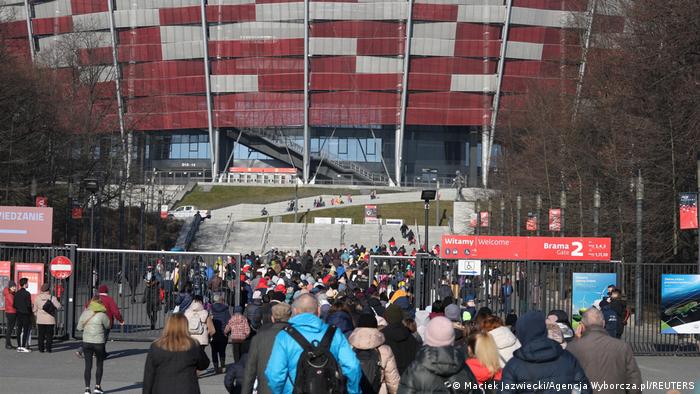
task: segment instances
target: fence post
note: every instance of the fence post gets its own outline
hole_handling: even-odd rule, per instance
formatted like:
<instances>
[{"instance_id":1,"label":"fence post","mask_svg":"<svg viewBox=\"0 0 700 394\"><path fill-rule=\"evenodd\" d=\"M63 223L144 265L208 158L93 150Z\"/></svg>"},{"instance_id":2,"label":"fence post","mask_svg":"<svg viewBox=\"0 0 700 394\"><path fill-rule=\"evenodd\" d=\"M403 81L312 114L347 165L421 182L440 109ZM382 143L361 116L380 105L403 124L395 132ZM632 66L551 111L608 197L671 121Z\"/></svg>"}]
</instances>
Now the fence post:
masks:
<instances>
[{"instance_id":1,"label":"fence post","mask_svg":"<svg viewBox=\"0 0 700 394\"><path fill-rule=\"evenodd\" d=\"M521 217L522 201L522 197L518 194L516 197L516 236L520 236L521 232Z\"/></svg>"},{"instance_id":2,"label":"fence post","mask_svg":"<svg viewBox=\"0 0 700 394\"><path fill-rule=\"evenodd\" d=\"M66 284L68 295L68 302L65 308L66 335L75 339L75 293L77 282L77 263L76 259L77 255L76 250L78 245L74 244L67 244L68 252L68 257L74 265L73 274L67 279Z\"/></svg>"},{"instance_id":3,"label":"fence post","mask_svg":"<svg viewBox=\"0 0 700 394\"><path fill-rule=\"evenodd\" d=\"M241 306L241 286L240 282L241 268L241 260L242 256L233 256L236 261L236 271L235 281L234 298L235 306Z\"/></svg>"}]
</instances>

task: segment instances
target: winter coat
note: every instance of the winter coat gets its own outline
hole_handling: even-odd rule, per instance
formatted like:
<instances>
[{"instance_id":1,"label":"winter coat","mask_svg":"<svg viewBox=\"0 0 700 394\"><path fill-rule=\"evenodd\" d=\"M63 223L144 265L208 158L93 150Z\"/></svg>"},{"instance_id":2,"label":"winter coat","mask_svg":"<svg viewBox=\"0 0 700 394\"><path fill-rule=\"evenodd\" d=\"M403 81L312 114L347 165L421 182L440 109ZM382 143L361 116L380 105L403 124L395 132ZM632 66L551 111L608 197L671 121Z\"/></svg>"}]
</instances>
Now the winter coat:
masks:
<instances>
[{"instance_id":1,"label":"winter coat","mask_svg":"<svg viewBox=\"0 0 700 394\"><path fill-rule=\"evenodd\" d=\"M123 322L124 321L119 309L114 299L106 293L100 293L99 295L100 299L104 304L107 311L107 315L110 321L110 326L112 326L115 320L119 322Z\"/></svg>"},{"instance_id":2,"label":"winter coat","mask_svg":"<svg viewBox=\"0 0 700 394\"><path fill-rule=\"evenodd\" d=\"M3 293L5 301L5 313L8 314L16 314L16 310L14 306L14 294L16 294L10 291L9 287L7 287L3 289Z\"/></svg>"},{"instance_id":3,"label":"winter coat","mask_svg":"<svg viewBox=\"0 0 700 394\"><path fill-rule=\"evenodd\" d=\"M83 311L80 317L76 329L83 332L82 342L96 344L105 344L105 331L111 328L106 312L106 308L101 304L95 302L91 302L87 309Z\"/></svg>"},{"instance_id":4,"label":"winter coat","mask_svg":"<svg viewBox=\"0 0 700 394\"><path fill-rule=\"evenodd\" d=\"M201 321L205 328L203 333L199 335L191 335L193 339L197 340L200 344L205 346L209 344L210 337L214 335L215 331L212 318L200 302L193 302L190 307L186 310L184 314L188 321L188 322L193 322L197 319ZM190 324L194 327L194 323Z\"/></svg>"},{"instance_id":5,"label":"winter coat","mask_svg":"<svg viewBox=\"0 0 700 394\"><path fill-rule=\"evenodd\" d=\"M494 374L476 358L467 358L466 363L474 375L478 383L481 384L492 379L498 381L500 381L502 377L502 368L500 369Z\"/></svg>"},{"instance_id":6,"label":"winter coat","mask_svg":"<svg viewBox=\"0 0 700 394\"><path fill-rule=\"evenodd\" d=\"M349 342L353 348L362 350L375 349L379 350L382 368L382 385L379 392L381 394L394 394L397 392L400 379L400 375L396 366L396 361L390 347L384 344L385 340L383 335L377 328L359 327L352 332L349 338Z\"/></svg>"},{"instance_id":7,"label":"winter coat","mask_svg":"<svg viewBox=\"0 0 700 394\"><path fill-rule=\"evenodd\" d=\"M350 315L343 311L337 311L328 315L326 319L326 323L334 326L340 330L344 335L349 336L354 328L353 321Z\"/></svg>"},{"instance_id":8,"label":"winter coat","mask_svg":"<svg viewBox=\"0 0 700 394\"><path fill-rule=\"evenodd\" d=\"M621 340L609 336L604 328L595 326L586 326L583 336L569 343L567 350L577 358L590 382L604 382L611 384L635 384L638 390L628 390L628 393L640 393L641 379L641 374L636 362L630 345ZM612 390L600 390L603 394L619 392Z\"/></svg>"},{"instance_id":9,"label":"winter coat","mask_svg":"<svg viewBox=\"0 0 700 394\"><path fill-rule=\"evenodd\" d=\"M47 301L51 300L51 301L56 308L61 310L62 306L56 297L52 296L49 292L41 292L35 299L33 310L36 317L36 325L56 325L56 318L43 310L43 308Z\"/></svg>"},{"instance_id":10,"label":"winter coat","mask_svg":"<svg viewBox=\"0 0 700 394\"><path fill-rule=\"evenodd\" d=\"M399 373L399 374L403 375L404 372L415 359L419 349L419 346L417 341L410 331L401 323L397 323L393 324L390 324L381 331L385 338L385 344L390 347L394 355Z\"/></svg>"},{"instance_id":11,"label":"winter coat","mask_svg":"<svg viewBox=\"0 0 700 394\"><path fill-rule=\"evenodd\" d=\"M193 301L193 300L192 296L188 293L179 293L176 298L175 303L176 306L178 306L178 313L185 313L185 312L191 305Z\"/></svg>"},{"instance_id":12,"label":"winter coat","mask_svg":"<svg viewBox=\"0 0 700 394\"><path fill-rule=\"evenodd\" d=\"M297 373L297 364L303 348L290 336L282 330L276 337L265 373L271 392L289 394L293 392L293 388ZM347 380L347 394L360 394L359 385L362 374L360 364L347 340L340 330L336 330L329 349L336 359L343 374ZM304 313L290 318L289 323L305 337L310 343L315 340L320 342L329 326L316 316L309 313Z\"/></svg>"},{"instance_id":13,"label":"winter coat","mask_svg":"<svg viewBox=\"0 0 700 394\"><path fill-rule=\"evenodd\" d=\"M244 314L248 320L252 329L256 330L260 328L262 324L262 313L261 315L262 300L256 299L251 303L246 306Z\"/></svg>"},{"instance_id":14,"label":"winter coat","mask_svg":"<svg viewBox=\"0 0 700 394\"><path fill-rule=\"evenodd\" d=\"M583 369L574 356L562 348L559 343L545 337L539 337L530 340L513 353L513 357L506 365L503 371L502 383L506 386L502 393L531 393L537 390L514 389L515 383L522 383L536 385L551 382L557 384L581 384L581 394L589 394L593 391ZM537 393L559 393L555 390L541 390ZM508 388L509 383L512 387Z\"/></svg>"},{"instance_id":15,"label":"winter coat","mask_svg":"<svg viewBox=\"0 0 700 394\"><path fill-rule=\"evenodd\" d=\"M447 392L446 382L450 381L461 385L459 392L478 392L475 390L464 390L464 385L470 383L476 386L476 379L465 363L465 354L452 346L440 347L423 346L419 351L415 360L401 376L399 391L402 394L425 393Z\"/></svg>"},{"instance_id":16,"label":"winter coat","mask_svg":"<svg viewBox=\"0 0 700 394\"><path fill-rule=\"evenodd\" d=\"M506 363L513 357L513 352L521 347L521 345L519 341L509 328L505 326L501 326L488 332L491 336L496 344L498 350L501 368L505 367Z\"/></svg>"},{"instance_id":17,"label":"winter coat","mask_svg":"<svg viewBox=\"0 0 700 394\"><path fill-rule=\"evenodd\" d=\"M253 388L256 378L258 382L257 390L259 394L271 394L264 372L267 366L276 336L288 323L273 323L272 325L264 326L252 339L245 368L245 372L243 380L242 393L248 394L253 392Z\"/></svg>"},{"instance_id":18,"label":"winter coat","mask_svg":"<svg viewBox=\"0 0 700 394\"><path fill-rule=\"evenodd\" d=\"M228 306L224 304L220 303L216 303L212 305L212 318L215 331L213 337L213 341L221 342L222 341L226 343L227 339L224 333L224 328L228 322L231 316Z\"/></svg>"},{"instance_id":19,"label":"winter coat","mask_svg":"<svg viewBox=\"0 0 700 394\"><path fill-rule=\"evenodd\" d=\"M160 348L152 344L148 353L144 370L143 389L143 394L200 394L200 390L196 371L205 369L209 366L210 361L203 349L194 342L188 350L179 352L171 352Z\"/></svg>"},{"instance_id":20,"label":"winter coat","mask_svg":"<svg viewBox=\"0 0 700 394\"><path fill-rule=\"evenodd\" d=\"M385 307L382 305L380 300L376 298L372 297L368 300L367 306L365 308L365 313L370 313L374 315L383 316L385 311Z\"/></svg>"},{"instance_id":21,"label":"winter coat","mask_svg":"<svg viewBox=\"0 0 700 394\"><path fill-rule=\"evenodd\" d=\"M19 288L14 295L13 304L17 314L24 314L28 315L32 314L33 306L32 307L31 294L24 288Z\"/></svg>"},{"instance_id":22,"label":"winter coat","mask_svg":"<svg viewBox=\"0 0 700 394\"><path fill-rule=\"evenodd\" d=\"M247 360L250 358L250 353L248 352L242 354L240 359L228 367L224 379L224 385L229 394L252 393L252 385L249 391L243 391L243 384L245 376ZM258 394L262 394L258 385Z\"/></svg>"}]
</instances>

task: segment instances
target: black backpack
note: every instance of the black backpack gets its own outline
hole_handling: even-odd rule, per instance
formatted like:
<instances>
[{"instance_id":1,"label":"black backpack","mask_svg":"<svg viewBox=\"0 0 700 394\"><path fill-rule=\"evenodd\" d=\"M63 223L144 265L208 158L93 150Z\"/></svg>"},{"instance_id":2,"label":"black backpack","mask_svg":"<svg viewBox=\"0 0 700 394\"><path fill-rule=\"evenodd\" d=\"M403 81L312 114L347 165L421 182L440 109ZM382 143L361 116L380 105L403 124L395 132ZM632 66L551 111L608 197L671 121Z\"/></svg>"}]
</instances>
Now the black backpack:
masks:
<instances>
[{"instance_id":1,"label":"black backpack","mask_svg":"<svg viewBox=\"0 0 700 394\"><path fill-rule=\"evenodd\" d=\"M378 394L381 387L382 379L382 369L380 352L376 349L354 349L357 357L360 362L363 374L360 383L360 391L364 394Z\"/></svg>"},{"instance_id":2,"label":"black backpack","mask_svg":"<svg viewBox=\"0 0 700 394\"><path fill-rule=\"evenodd\" d=\"M53 303L51 298L49 298L44 304L41 309L52 316L55 316L57 309L55 305Z\"/></svg>"},{"instance_id":3,"label":"black backpack","mask_svg":"<svg viewBox=\"0 0 700 394\"><path fill-rule=\"evenodd\" d=\"M343 374L337 361L329 349L336 330L334 326L329 326L320 343L314 339L313 345L308 342L301 333L289 325L283 329L291 337L301 346L303 350L298 360L293 392L295 394L346 394L346 379Z\"/></svg>"}]
</instances>

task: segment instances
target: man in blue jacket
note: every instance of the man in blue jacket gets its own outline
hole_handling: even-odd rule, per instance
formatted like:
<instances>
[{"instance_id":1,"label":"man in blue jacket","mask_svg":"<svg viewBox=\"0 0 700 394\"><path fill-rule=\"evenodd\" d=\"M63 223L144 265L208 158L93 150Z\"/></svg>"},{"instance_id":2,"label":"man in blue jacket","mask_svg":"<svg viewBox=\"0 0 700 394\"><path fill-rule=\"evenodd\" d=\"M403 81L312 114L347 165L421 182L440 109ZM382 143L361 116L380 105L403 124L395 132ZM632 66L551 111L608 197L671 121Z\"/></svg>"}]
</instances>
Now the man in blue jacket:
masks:
<instances>
[{"instance_id":1,"label":"man in blue jacket","mask_svg":"<svg viewBox=\"0 0 700 394\"><path fill-rule=\"evenodd\" d=\"M281 331L276 337L265 373L271 393L279 394L289 394L293 392L294 383L297 373L297 364L302 352L301 346L285 331ZM297 299L293 305L294 316L289 320L289 324L302 334L308 342L321 341L328 327L319 317L320 307L316 299L307 293ZM360 364L347 340L340 330L336 330L330 346L330 351L336 359L344 376L347 380L347 394L360 394L359 384L362 374Z\"/></svg>"}]
</instances>

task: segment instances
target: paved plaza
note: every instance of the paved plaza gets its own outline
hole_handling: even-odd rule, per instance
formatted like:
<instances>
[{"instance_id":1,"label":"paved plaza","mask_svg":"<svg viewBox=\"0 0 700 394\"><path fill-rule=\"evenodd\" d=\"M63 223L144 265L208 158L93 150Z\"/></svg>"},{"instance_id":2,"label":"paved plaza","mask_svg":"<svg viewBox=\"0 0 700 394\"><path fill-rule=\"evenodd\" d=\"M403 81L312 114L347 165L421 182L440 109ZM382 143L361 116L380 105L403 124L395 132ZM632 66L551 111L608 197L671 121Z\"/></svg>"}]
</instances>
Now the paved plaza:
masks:
<instances>
[{"instance_id":1,"label":"paved plaza","mask_svg":"<svg viewBox=\"0 0 700 394\"><path fill-rule=\"evenodd\" d=\"M79 342L63 342L56 344L53 354L34 352L27 354L22 354L7 350L0 350L0 393L22 393L81 394L84 388L82 380L83 360L77 358L73 353L79 346ZM105 362L103 385L106 393L140 393L144 362L149 344L144 342L110 342L107 346L112 355ZM700 379L700 357L637 357L644 382L694 382L696 390L679 390L683 393L700 393L698 386ZM199 380L203 394L226 394L223 384L224 375L211 375L211 370ZM667 390L648 390L649 393L663 393Z\"/></svg>"}]
</instances>

